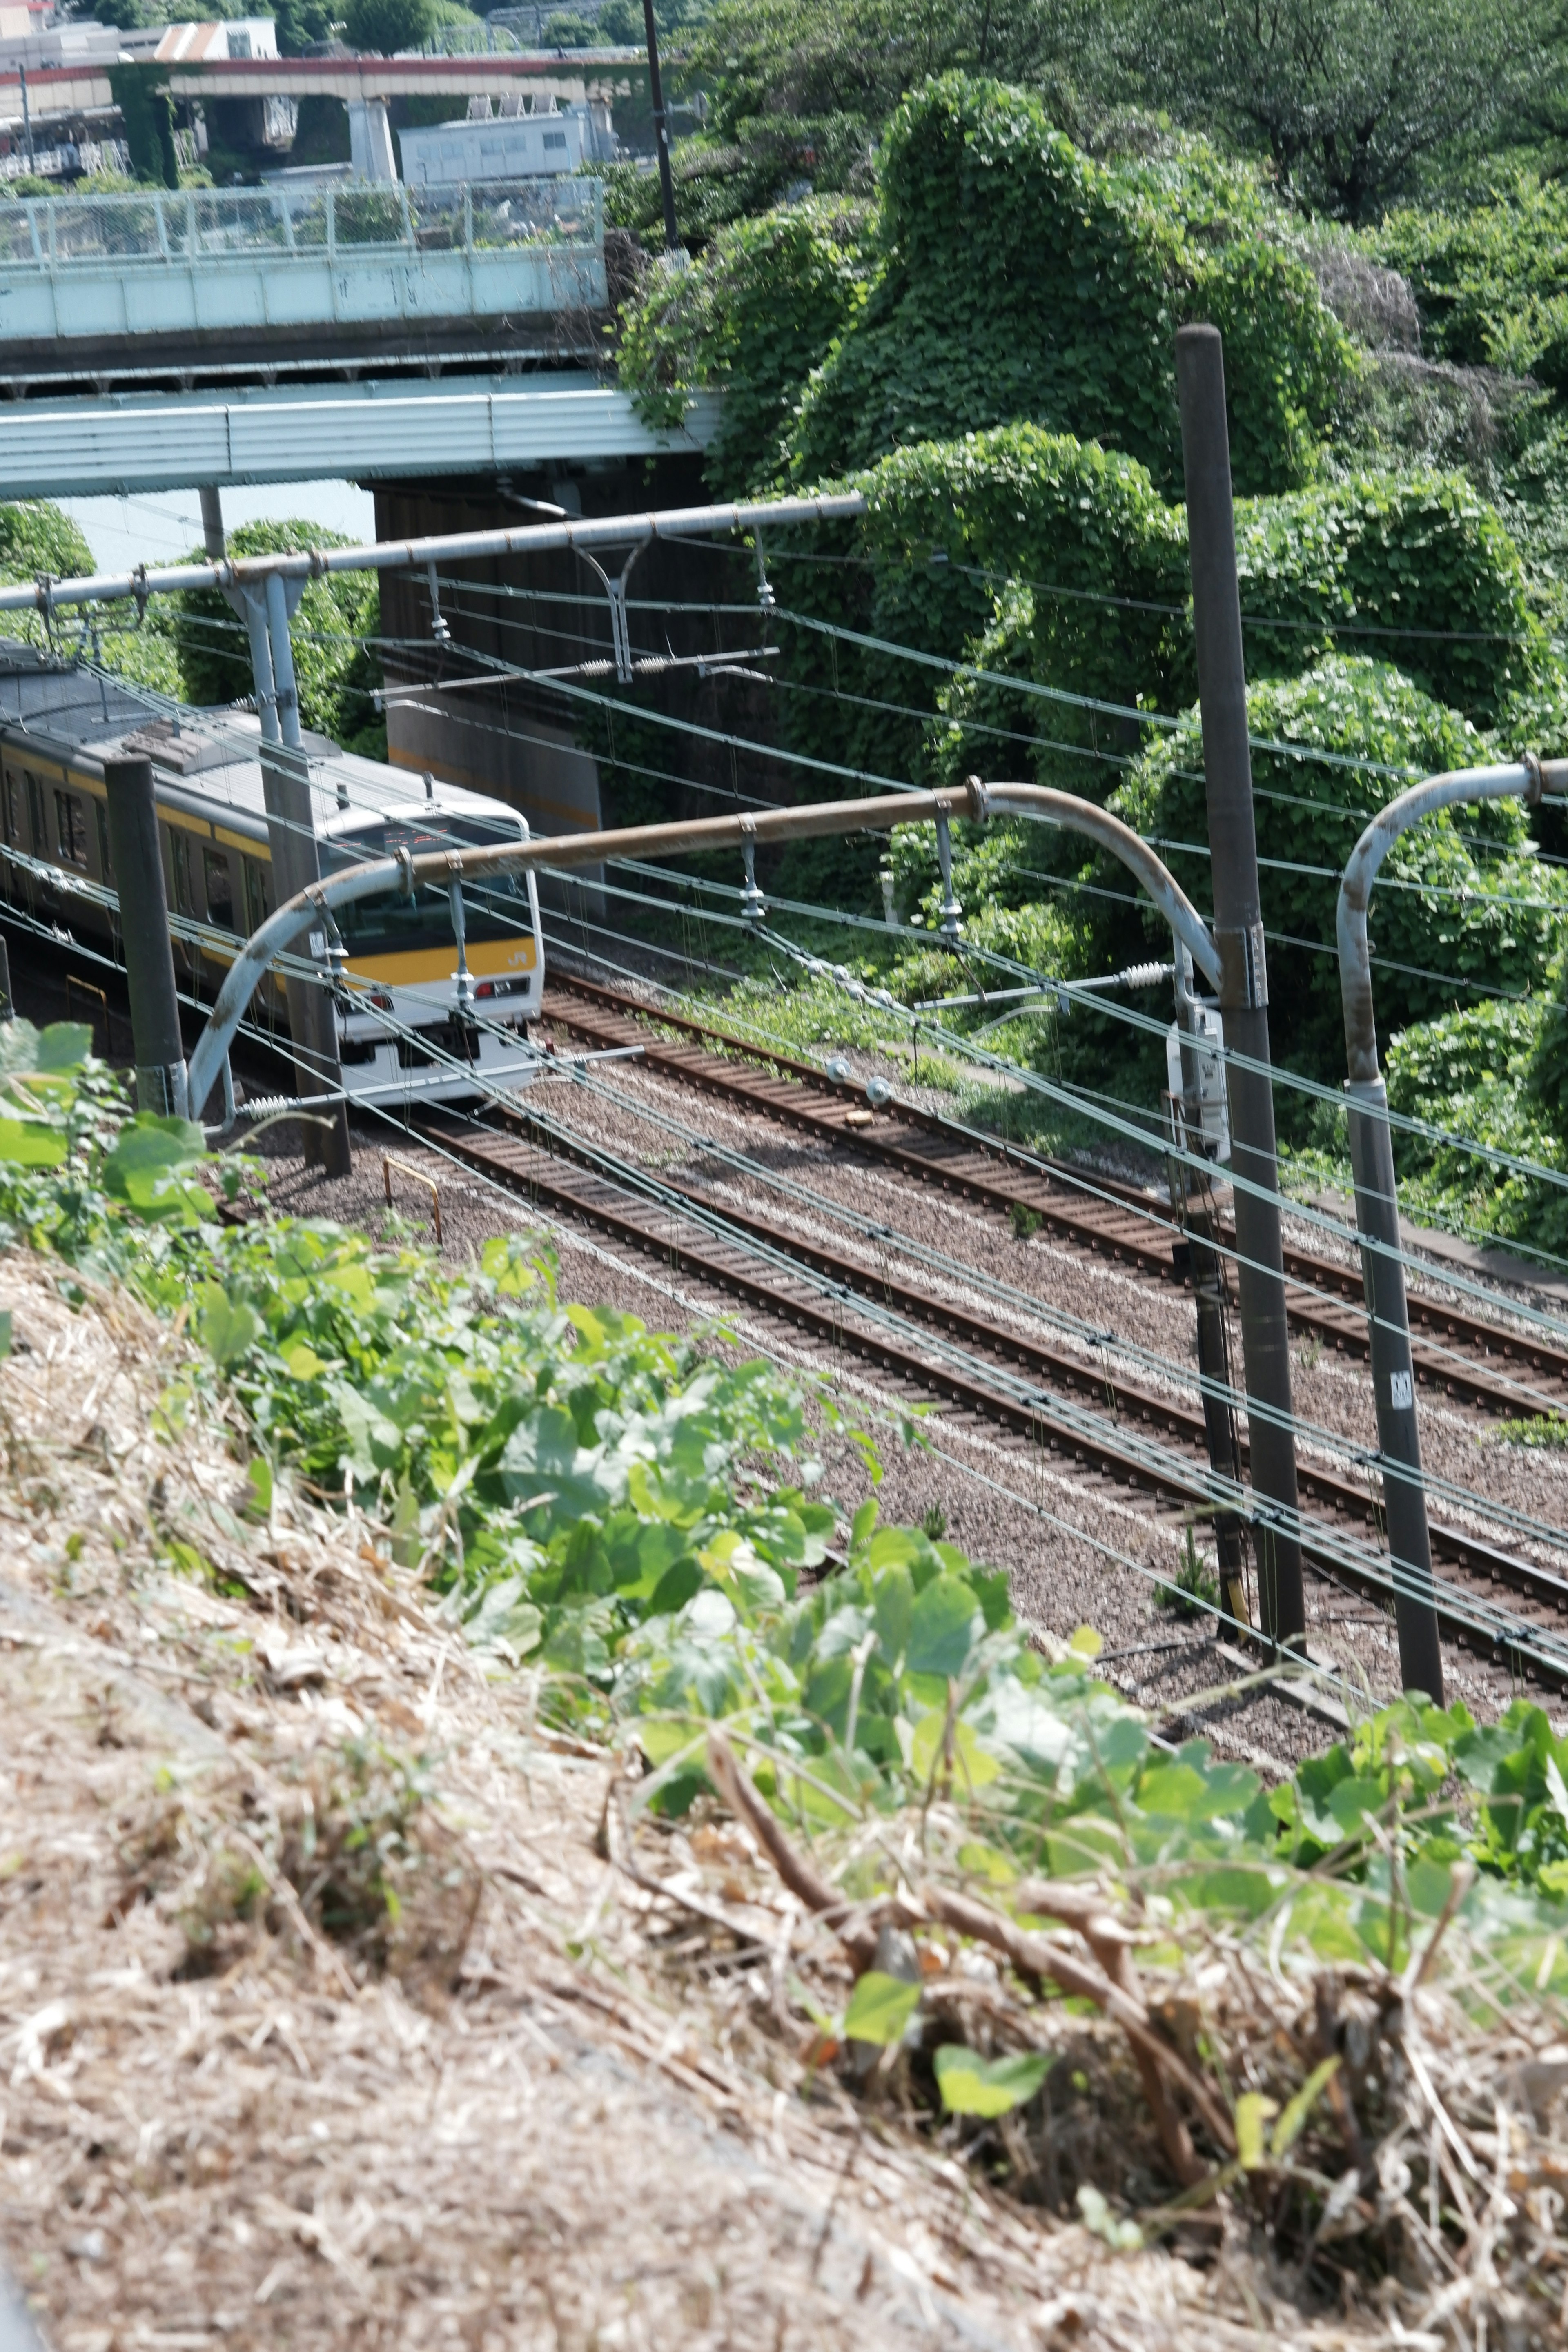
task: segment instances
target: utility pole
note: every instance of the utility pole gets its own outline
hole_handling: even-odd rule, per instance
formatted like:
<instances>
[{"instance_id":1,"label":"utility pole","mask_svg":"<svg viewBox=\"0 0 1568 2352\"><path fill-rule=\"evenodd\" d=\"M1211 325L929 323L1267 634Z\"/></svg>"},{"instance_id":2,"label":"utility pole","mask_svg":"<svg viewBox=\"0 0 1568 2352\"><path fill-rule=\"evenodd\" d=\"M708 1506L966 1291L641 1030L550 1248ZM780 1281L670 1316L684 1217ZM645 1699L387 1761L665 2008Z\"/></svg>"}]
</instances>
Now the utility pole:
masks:
<instances>
[{"instance_id":1,"label":"utility pole","mask_svg":"<svg viewBox=\"0 0 1568 2352\"><path fill-rule=\"evenodd\" d=\"M247 629L260 733L259 756L270 846L273 891L279 905L321 876L288 627L287 598L281 578L272 573L262 586L236 588L230 599ZM290 974L284 985L301 1095L342 1092L334 1005L324 986ZM302 1127L302 1150L307 1165L321 1165L329 1175L346 1174L352 1166L345 1107L341 1101L332 1107L329 1132L310 1122ZM203 495L204 530L221 532L221 510L215 494L212 511Z\"/></svg>"},{"instance_id":2,"label":"utility pole","mask_svg":"<svg viewBox=\"0 0 1568 2352\"><path fill-rule=\"evenodd\" d=\"M180 1023L152 761L145 756L104 761L110 855L120 904L120 920L130 998L138 1108L163 1116L189 1116L187 1076Z\"/></svg>"},{"instance_id":3,"label":"utility pole","mask_svg":"<svg viewBox=\"0 0 1568 2352\"><path fill-rule=\"evenodd\" d=\"M1226 1053L1239 1302L1263 1631L1274 1644L1300 1645L1306 1634L1297 1475L1271 1077L1267 975L1259 890L1221 337L1213 326L1194 324L1177 331L1176 352L1211 863L1215 940L1221 961L1219 999Z\"/></svg>"},{"instance_id":4,"label":"utility pole","mask_svg":"<svg viewBox=\"0 0 1568 2352\"><path fill-rule=\"evenodd\" d=\"M666 249L671 253L681 251L676 215L668 120L664 102L653 0L644 0L645 26L657 152L661 185L664 217Z\"/></svg>"}]
</instances>

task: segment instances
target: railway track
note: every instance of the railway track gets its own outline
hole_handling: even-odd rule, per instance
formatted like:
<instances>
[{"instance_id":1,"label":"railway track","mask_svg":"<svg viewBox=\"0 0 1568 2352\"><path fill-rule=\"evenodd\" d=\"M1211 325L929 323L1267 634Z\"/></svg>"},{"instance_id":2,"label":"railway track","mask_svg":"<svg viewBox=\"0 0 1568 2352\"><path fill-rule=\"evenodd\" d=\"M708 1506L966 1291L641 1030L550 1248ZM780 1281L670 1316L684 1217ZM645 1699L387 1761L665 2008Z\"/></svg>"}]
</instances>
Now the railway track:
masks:
<instances>
[{"instance_id":1,"label":"railway track","mask_svg":"<svg viewBox=\"0 0 1568 2352\"><path fill-rule=\"evenodd\" d=\"M1178 1230L1168 1204L1133 1187L984 1137L903 1103L870 1108L861 1087L834 1083L816 1066L643 1003L624 992L573 976L553 975L544 1001L545 1019L600 1048L641 1044L645 1064L746 1111L789 1124L823 1140L867 1153L909 1174L1007 1214L1026 1211L1057 1237L1168 1283L1184 1282ZM1412 1277L1409 1302L1414 1364L1422 1385L1497 1416L1510 1418L1568 1412L1568 1351L1426 1295ZM1365 1360L1370 1354L1360 1268L1289 1245L1284 1255L1289 1325L1335 1352ZM1220 1232L1223 1246L1235 1248L1234 1227ZM656 1035L656 1028L677 1030L679 1043Z\"/></svg>"},{"instance_id":2,"label":"railway track","mask_svg":"<svg viewBox=\"0 0 1568 2352\"><path fill-rule=\"evenodd\" d=\"M570 1214L889 1371L916 1389L1054 1452L1089 1473L1143 1491L1177 1517L1214 1509L1201 1412L1184 1402L1010 1329L801 1234L648 1176L539 1113L500 1111L490 1127L431 1115L420 1123L430 1140L453 1158L539 1204ZM1568 1685L1568 1580L1455 1528L1434 1527L1432 1549L1445 1576L1437 1605L1446 1633L1490 1657L1503 1653L1547 1682ZM1374 1549L1380 1510L1374 1495L1310 1463L1300 1465L1304 1550L1320 1572L1386 1603L1394 1593L1387 1563Z\"/></svg>"}]
</instances>

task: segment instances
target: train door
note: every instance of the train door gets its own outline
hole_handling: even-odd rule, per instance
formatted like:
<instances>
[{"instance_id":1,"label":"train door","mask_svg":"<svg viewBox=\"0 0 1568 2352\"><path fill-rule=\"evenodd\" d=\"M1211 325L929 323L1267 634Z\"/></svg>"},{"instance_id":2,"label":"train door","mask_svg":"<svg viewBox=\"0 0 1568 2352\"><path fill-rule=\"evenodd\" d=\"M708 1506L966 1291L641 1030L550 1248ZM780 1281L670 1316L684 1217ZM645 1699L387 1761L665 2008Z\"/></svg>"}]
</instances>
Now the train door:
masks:
<instances>
[{"instance_id":1,"label":"train door","mask_svg":"<svg viewBox=\"0 0 1568 2352\"><path fill-rule=\"evenodd\" d=\"M51 859L51 848L45 816L44 787L41 781L31 770L24 769L29 845L33 858L47 865ZM35 871L28 877L27 900L30 913L54 918L58 912L58 893L45 877Z\"/></svg>"},{"instance_id":2,"label":"train door","mask_svg":"<svg viewBox=\"0 0 1568 2352\"><path fill-rule=\"evenodd\" d=\"M94 795L92 803L96 832L99 878L106 889L112 890L116 887L110 847L106 800ZM122 958L121 933L117 908L104 909L101 925L109 933L111 955L118 961Z\"/></svg>"},{"instance_id":3,"label":"train door","mask_svg":"<svg viewBox=\"0 0 1568 2352\"><path fill-rule=\"evenodd\" d=\"M171 913L189 922L195 915L192 881L190 836L182 829L166 824L163 830L168 847L168 877ZM177 972L181 972L187 981L195 981L200 960L189 939L180 930L172 930L172 947Z\"/></svg>"},{"instance_id":4,"label":"train door","mask_svg":"<svg viewBox=\"0 0 1568 2352\"><path fill-rule=\"evenodd\" d=\"M0 773L0 829L7 850L25 853L27 847L24 788L21 770L6 762ZM27 905L26 874L12 857L6 856L0 877L0 896L15 906Z\"/></svg>"}]
</instances>

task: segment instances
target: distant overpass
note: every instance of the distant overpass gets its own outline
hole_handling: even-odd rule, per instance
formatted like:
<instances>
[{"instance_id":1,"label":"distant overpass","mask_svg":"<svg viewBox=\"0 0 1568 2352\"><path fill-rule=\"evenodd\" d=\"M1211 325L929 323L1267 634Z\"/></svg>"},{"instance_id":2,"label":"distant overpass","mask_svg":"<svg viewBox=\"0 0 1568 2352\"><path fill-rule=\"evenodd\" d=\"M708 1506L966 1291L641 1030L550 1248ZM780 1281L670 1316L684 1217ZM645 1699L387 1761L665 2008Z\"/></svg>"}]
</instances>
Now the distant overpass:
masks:
<instances>
[{"instance_id":1,"label":"distant overpass","mask_svg":"<svg viewBox=\"0 0 1568 2352\"><path fill-rule=\"evenodd\" d=\"M441 383L308 386L284 391L249 390L226 398L203 394L28 401L0 410L0 499L134 494L202 485L222 487L346 477L366 483L531 474L542 468L700 455L717 426L718 401L711 394L694 396L681 429L659 433L642 422L628 394L582 373L542 371L523 376L454 378Z\"/></svg>"},{"instance_id":2,"label":"distant overpass","mask_svg":"<svg viewBox=\"0 0 1568 2352\"><path fill-rule=\"evenodd\" d=\"M266 381L289 363L342 369L383 367L398 360L494 366L510 354L579 362L595 352L608 303L598 182L571 177L412 192L399 183L134 193L131 194L13 201L0 211L0 387L16 394L39 382L108 383L118 377L191 380L210 366Z\"/></svg>"},{"instance_id":3,"label":"distant overpass","mask_svg":"<svg viewBox=\"0 0 1568 2352\"><path fill-rule=\"evenodd\" d=\"M166 68L170 95L181 100L326 96L354 105L412 97L491 95L509 90L568 105L614 101L647 89L647 62L641 49L601 50L456 57L363 57L217 60Z\"/></svg>"}]
</instances>

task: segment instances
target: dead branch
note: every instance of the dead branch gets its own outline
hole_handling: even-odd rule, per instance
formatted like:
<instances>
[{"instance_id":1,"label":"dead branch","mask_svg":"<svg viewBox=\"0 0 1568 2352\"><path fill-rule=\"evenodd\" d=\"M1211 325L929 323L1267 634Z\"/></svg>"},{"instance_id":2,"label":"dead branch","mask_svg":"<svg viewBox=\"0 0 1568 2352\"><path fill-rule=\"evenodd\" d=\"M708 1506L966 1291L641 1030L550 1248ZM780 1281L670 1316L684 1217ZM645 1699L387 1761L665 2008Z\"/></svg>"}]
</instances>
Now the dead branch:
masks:
<instances>
[{"instance_id":1,"label":"dead branch","mask_svg":"<svg viewBox=\"0 0 1568 2352\"><path fill-rule=\"evenodd\" d=\"M1183 2187L1194 2186L1205 2171L1171 2095L1167 2076L1181 2084L1221 2147L1234 2147L1229 2120L1194 2074L1159 2035L1138 1992L1121 1925L1106 1916L1099 1897L1072 1896L1069 1905L1086 1923L1091 1920L1104 1951L1112 1956L1113 1976L1096 1952L1089 1965L1056 1937L1027 1929L975 1899L928 1884L910 1901L896 1901L884 1911L908 1928L936 1919L1002 1953L1019 1974L1051 1979L1071 1996L1085 1998L1115 2021L1126 2034L1167 2158ZM785 1884L812 1910L834 1924L859 1972L872 1965L876 1935L869 1923L847 1923L846 1900L795 1850L723 1738L715 1731L709 1742L709 1769L724 1799L752 1831ZM1068 1903L1068 1889L1051 1890Z\"/></svg>"}]
</instances>

